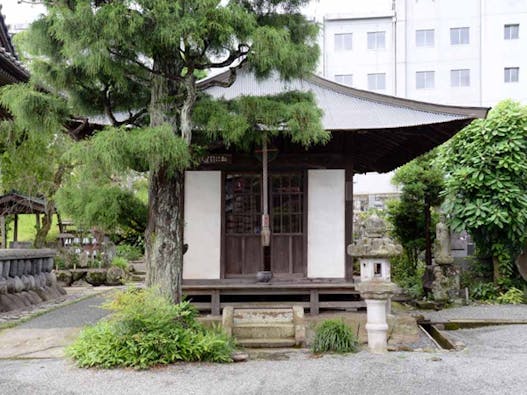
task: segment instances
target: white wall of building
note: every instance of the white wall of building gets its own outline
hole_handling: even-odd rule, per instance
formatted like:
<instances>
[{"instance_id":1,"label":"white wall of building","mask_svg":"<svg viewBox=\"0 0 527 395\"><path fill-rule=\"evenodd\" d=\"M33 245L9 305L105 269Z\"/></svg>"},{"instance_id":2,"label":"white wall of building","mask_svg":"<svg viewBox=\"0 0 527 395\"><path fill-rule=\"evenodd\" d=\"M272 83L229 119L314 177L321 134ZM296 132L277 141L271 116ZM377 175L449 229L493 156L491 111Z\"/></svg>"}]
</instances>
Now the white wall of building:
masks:
<instances>
[{"instance_id":1,"label":"white wall of building","mask_svg":"<svg viewBox=\"0 0 527 395\"><path fill-rule=\"evenodd\" d=\"M307 270L309 278L345 278L345 228L344 224L345 216L345 170L308 170L308 227Z\"/></svg>"},{"instance_id":2,"label":"white wall of building","mask_svg":"<svg viewBox=\"0 0 527 395\"><path fill-rule=\"evenodd\" d=\"M527 103L527 12L527 0L438 0L347 1L313 1L307 13L323 25L321 40L323 53L320 69L326 78L335 79L336 75L353 74L353 86L360 89L368 89L367 74L382 72L386 74L386 87L378 92L418 100L457 105L480 106L491 106L508 97ZM384 49L372 50L366 47L366 34L373 31L385 31L386 45ZM469 27L469 44L452 45L450 38L450 28ZM353 48L344 51L335 49L334 35L342 32L353 33ZM451 86L451 70L470 70L470 86ZM429 47L416 46L416 30L434 30L434 45ZM434 87L418 88L416 84L416 73L422 71L434 71ZM520 67L520 77L518 82L508 83L504 81L504 67ZM510 40L504 39L504 27L508 24L519 24L519 38Z\"/></svg>"},{"instance_id":3,"label":"white wall of building","mask_svg":"<svg viewBox=\"0 0 527 395\"><path fill-rule=\"evenodd\" d=\"M185 228L184 233L185 241L190 247L184 256L183 279L220 279L221 227L221 171L187 171L185 179Z\"/></svg>"},{"instance_id":4,"label":"white wall of building","mask_svg":"<svg viewBox=\"0 0 527 395\"><path fill-rule=\"evenodd\" d=\"M446 104L472 106L492 106L508 97L527 104L527 0L384 0L366 1L313 0L305 13L320 23L322 27L320 42L323 53L319 70L327 79L335 80L337 75L353 75L352 87L368 90L367 75L373 73L386 73L386 88L377 92L418 100ZM395 187L390 182L393 173L382 175L371 173L355 177L354 194L392 193ZM377 50L369 50L366 45L366 34L373 31L386 31L386 48ZM450 28L469 27L469 44L452 45L450 39ZM451 86L451 70L470 70L470 86ZM334 34L351 33L353 44L351 50L337 51L334 44ZM416 30L434 30L434 46L424 47L416 45ZM416 88L416 72L434 71L434 86L429 88ZM519 82L506 83L504 79L505 67L519 67ZM507 24L519 24L519 39L505 40L504 29Z\"/></svg>"}]
</instances>

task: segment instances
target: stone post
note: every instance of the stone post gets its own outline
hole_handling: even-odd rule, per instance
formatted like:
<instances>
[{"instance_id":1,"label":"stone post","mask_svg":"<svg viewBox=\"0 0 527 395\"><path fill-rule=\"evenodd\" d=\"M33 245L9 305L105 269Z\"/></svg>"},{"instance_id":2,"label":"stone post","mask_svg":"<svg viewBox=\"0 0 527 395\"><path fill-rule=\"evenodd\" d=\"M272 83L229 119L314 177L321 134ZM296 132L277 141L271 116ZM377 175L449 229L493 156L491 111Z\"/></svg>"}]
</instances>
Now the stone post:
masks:
<instances>
[{"instance_id":1,"label":"stone post","mask_svg":"<svg viewBox=\"0 0 527 395\"><path fill-rule=\"evenodd\" d=\"M384 221L376 215L372 215L366 222L365 235L353 245L349 245L347 249L348 254L359 260L361 272L361 282L356 286L365 302L367 307L367 320L366 329L368 337L368 347L372 353L383 353L387 351L387 334L388 330L387 317L390 311L390 297L399 288L391 282L389 258L401 254L402 247L396 244L389 238L385 236L386 228Z\"/></svg>"},{"instance_id":2,"label":"stone post","mask_svg":"<svg viewBox=\"0 0 527 395\"><path fill-rule=\"evenodd\" d=\"M436 237L434 245L434 258L433 265L426 269L429 271L428 276L431 280L429 285L429 289L435 301L439 303L445 303L459 298L460 281L459 274L459 270L455 267L453 258L451 254L450 241L450 233L443 216L436 226Z\"/></svg>"}]
</instances>

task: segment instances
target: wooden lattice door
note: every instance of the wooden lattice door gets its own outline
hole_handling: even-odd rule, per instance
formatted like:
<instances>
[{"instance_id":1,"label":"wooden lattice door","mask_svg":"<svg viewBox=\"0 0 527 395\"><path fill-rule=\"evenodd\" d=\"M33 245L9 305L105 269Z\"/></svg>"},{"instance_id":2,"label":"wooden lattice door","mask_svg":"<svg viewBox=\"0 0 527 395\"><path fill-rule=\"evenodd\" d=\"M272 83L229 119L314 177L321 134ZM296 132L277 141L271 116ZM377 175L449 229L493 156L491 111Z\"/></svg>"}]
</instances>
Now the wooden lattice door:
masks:
<instances>
[{"instance_id":1,"label":"wooden lattice door","mask_svg":"<svg viewBox=\"0 0 527 395\"><path fill-rule=\"evenodd\" d=\"M262 208L261 201L261 177L257 174L227 174L225 178L225 273L226 277L252 275L263 269L263 257L260 238Z\"/></svg>"},{"instance_id":2,"label":"wooden lattice door","mask_svg":"<svg viewBox=\"0 0 527 395\"><path fill-rule=\"evenodd\" d=\"M271 269L274 276L301 276L305 274L306 269L304 253L304 207L305 203L303 173L299 172L274 174L270 175L270 183L271 235Z\"/></svg>"},{"instance_id":3,"label":"wooden lattice door","mask_svg":"<svg viewBox=\"0 0 527 395\"><path fill-rule=\"evenodd\" d=\"M262 180L260 174L232 174L226 174L225 181L225 240L224 247L225 277L253 276L257 271L264 270L263 251L260 238L262 207ZM305 229L304 218L304 178L301 172L271 174L269 178L271 229L271 269L275 277L285 276L304 276L306 269L304 251L304 233Z\"/></svg>"}]
</instances>

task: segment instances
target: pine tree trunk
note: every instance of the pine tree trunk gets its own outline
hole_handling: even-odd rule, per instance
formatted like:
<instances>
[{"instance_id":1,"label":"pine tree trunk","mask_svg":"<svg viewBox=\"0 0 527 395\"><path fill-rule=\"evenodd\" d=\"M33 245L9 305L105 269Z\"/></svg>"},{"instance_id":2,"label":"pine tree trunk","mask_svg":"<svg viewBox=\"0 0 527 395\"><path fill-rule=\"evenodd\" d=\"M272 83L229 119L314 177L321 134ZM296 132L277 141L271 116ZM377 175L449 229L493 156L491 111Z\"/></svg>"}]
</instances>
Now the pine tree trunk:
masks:
<instances>
[{"instance_id":1,"label":"pine tree trunk","mask_svg":"<svg viewBox=\"0 0 527 395\"><path fill-rule=\"evenodd\" d=\"M184 214L184 186L185 176L184 171L171 170L169 164L165 163L150 171L149 190L149 203L148 222L146 232L146 285L150 287L157 287L160 293L175 303L179 303L182 298L183 250ZM175 134L184 134L178 127L178 116L177 105L173 96L178 90L177 84L161 74L153 77L149 112L150 116L150 125L154 127L164 124L172 125ZM154 69L162 73L174 75L180 75L176 62L165 58L162 53L157 60L154 56Z\"/></svg>"},{"instance_id":2,"label":"pine tree trunk","mask_svg":"<svg viewBox=\"0 0 527 395\"><path fill-rule=\"evenodd\" d=\"M146 286L157 287L162 294L175 303L180 303L182 296L183 251L183 232L184 220L183 216L184 202L184 172L169 173L165 167L151 171L149 187L149 215L146 236L146 263L147 267Z\"/></svg>"}]
</instances>

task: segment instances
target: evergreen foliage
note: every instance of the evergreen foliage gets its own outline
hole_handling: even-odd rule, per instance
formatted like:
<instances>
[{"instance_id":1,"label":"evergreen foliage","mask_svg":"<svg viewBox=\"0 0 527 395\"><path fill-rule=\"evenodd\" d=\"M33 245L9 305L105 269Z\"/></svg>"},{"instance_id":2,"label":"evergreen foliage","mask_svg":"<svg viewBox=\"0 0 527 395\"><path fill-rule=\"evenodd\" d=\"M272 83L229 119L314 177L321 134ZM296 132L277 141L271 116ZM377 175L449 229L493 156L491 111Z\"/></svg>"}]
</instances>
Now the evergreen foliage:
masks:
<instances>
[{"instance_id":1,"label":"evergreen foliage","mask_svg":"<svg viewBox=\"0 0 527 395\"><path fill-rule=\"evenodd\" d=\"M515 274L514 260L525 244L527 232L527 107L515 102L507 100L500 103L491 110L487 118L483 120L476 120L459 133L445 146L442 163L448 176L446 182L447 203L446 207L451 217L451 226L454 231L466 230L473 237L480 252L494 257L494 276L495 282L501 276L510 277Z\"/></svg>"},{"instance_id":2,"label":"evergreen foliage","mask_svg":"<svg viewBox=\"0 0 527 395\"><path fill-rule=\"evenodd\" d=\"M61 0L46 3L48 13L32 25L19 41L32 73L32 86L45 89L51 95L67 102L67 112L83 123L88 115L104 115L112 127L102 131L81 126L69 132L77 139L95 133L94 137L75 150L76 154L68 158L78 164L62 201L73 200L67 208L88 222L101 222L105 227L116 223L115 215L95 211L95 205L85 210L79 208L88 204L87 199L95 196L100 211L104 211L107 200L90 187L96 185L117 196L114 188L129 170L144 171L149 173L149 219L146 235L147 281L149 285L158 285L163 293L176 302L181 299L181 285L183 236L183 170L194 164L211 143L235 144L246 149L262 141L262 130L268 130L271 138L279 132L306 146L327 141L330 137L322 128L320 121L321 114L310 95L293 93L273 98L243 98L229 102L215 102L201 94L195 78L208 70L230 68L229 81L217 84L226 87L232 83L243 66L261 78L275 73L285 80L303 76L314 69L318 58L317 25L306 20L299 10L309 0L188 0L115 0L111 1ZM63 112L56 111L58 118L66 119ZM31 116L30 108L26 106L25 111ZM104 179L109 186L102 187ZM93 162L100 166L94 170Z\"/></svg>"},{"instance_id":3,"label":"evergreen foliage","mask_svg":"<svg viewBox=\"0 0 527 395\"><path fill-rule=\"evenodd\" d=\"M113 315L108 320L103 320L92 326L85 328L67 350L67 354L73 358L79 366L108 368L119 367L132 367L140 369L182 361L230 362L233 349L233 341L220 332L206 329L196 320L197 312L188 302L173 304L152 290L143 290L132 289L119 293L105 307L113 311Z\"/></svg>"},{"instance_id":4,"label":"evergreen foliage","mask_svg":"<svg viewBox=\"0 0 527 395\"><path fill-rule=\"evenodd\" d=\"M417 272L419 256L426 249L426 234L428 233L431 244L435 237L435 226L437 219L432 213L431 209L441 204L443 200L441 194L443 187L443 173L437 166L432 165L436 154L432 152L415 159L397 170L392 181L402 187L400 199L389 202L388 210L388 219L392 225L392 233L404 248L404 252L407 258L404 262L408 265L406 272L408 277L414 277ZM427 215L430 221L427 228Z\"/></svg>"},{"instance_id":5,"label":"evergreen foliage","mask_svg":"<svg viewBox=\"0 0 527 395\"><path fill-rule=\"evenodd\" d=\"M48 233L51 228L55 207L55 195L70 167L69 163L61 157L73 143L67 134L62 133L64 118L68 111L67 104L62 98L49 95L33 89L29 84L18 84L3 87L0 92L0 105L12 114L14 118L3 120L0 124L0 150L1 184L4 191L13 190L26 195L45 198L47 202L46 211L36 231L34 245L39 248L44 245Z\"/></svg>"}]
</instances>

